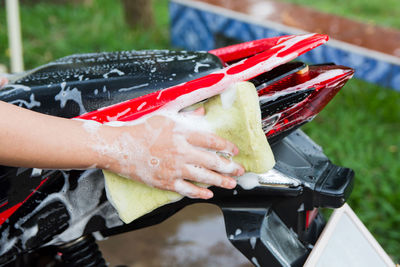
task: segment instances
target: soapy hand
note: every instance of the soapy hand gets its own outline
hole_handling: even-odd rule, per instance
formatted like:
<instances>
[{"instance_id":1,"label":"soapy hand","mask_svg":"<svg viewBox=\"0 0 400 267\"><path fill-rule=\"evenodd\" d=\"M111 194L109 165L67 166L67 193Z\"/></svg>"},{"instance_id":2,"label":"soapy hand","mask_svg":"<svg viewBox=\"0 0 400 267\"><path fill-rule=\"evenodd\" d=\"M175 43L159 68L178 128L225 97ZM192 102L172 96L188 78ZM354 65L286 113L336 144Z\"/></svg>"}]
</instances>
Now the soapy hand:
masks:
<instances>
[{"instance_id":1,"label":"soapy hand","mask_svg":"<svg viewBox=\"0 0 400 267\"><path fill-rule=\"evenodd\" d=\"M215 153L233 156L239 152L235 145L211 133L204 131L198 131L197 126L202 122L191 123L192 127L188 126L188 121L194 121L204 114L204 108L193 112L175 115L170 118L160 115L154 115L131 125L127 123L121 127L113 127L98 125L94 122L88 122L84 128L89 132L93 143L89 146L95 151L96 157L89 156L87 160L83 160L82 156L77 168L97 166L135 180L140 181L157 188L173 191L188 197L208 199L213 196L212 191L190 182L196 182L223 187L230 189L236 187L236 180L230 177L244 174L243 167ZM75 168L75 162L65 153L69 163L65 165L63 160L54 158L38 165L22 161L27 166L47 166L51 160L58 163L50 163L55 168ZM0 76L0 89L8 83L8 79ZM81 134L77 134L76 140L80 140ZM78 144L78 150L85 147ZM51 118L59 123L59 118ZM33 115L24 109L24 113ZM60 128L73 129L69 126ZM43 116L38 114L34 116ZM69 148L74 146L65 146ZM26 121L34 121L30 119Z\"/></svg>"},{"instance_id":2,"label":"soapy hand","mask_svg":"<svg viewBox=\"0 0 400 267\"><path fill-rule=\"evenodd\" d=\"M100 140L94 148L99 154L105 156L106 162L102 164L102 168L106 169L132 179L143 182L151 186L176 192L184 196L207 199L213 196L212 191L190 182L197 182L231 189L236 186L236 180L229 176L239 176L245 173L243 167L219 155L235 155L239 152L236 146L228 141L206 131L200 131L189 126L185 121L202 119L190 114L181 114L172 118L161 115L154 115L138 123L131 125L127 124L121 127L107 127L113 131L106 139ZM193 125L202 124L197 122Z\"/></svg>"}]
</instances>

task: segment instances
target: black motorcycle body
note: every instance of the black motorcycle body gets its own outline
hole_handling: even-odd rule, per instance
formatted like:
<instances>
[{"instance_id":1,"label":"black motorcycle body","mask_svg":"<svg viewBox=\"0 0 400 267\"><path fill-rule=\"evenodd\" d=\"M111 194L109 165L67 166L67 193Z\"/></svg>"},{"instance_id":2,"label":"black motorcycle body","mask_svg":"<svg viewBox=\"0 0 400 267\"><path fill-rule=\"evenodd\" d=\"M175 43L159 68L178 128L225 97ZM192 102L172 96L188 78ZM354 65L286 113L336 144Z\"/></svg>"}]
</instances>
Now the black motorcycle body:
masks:
<instances>
[{"instance_id":1,"label":"black motorcycle body","mask_svg":"<svg viewBox=\"0 0 400 267\"><path fill-rule=\"evenodd\" d=\"M46 253L61 266L103 266L104 262L92 236L107 237L160 223L189 204L204 202L215 204L223 211L228 239L251 261L262 266L302 266L324 226L323 218L319 215L312 221L308 218L310 213L318 207L338 208L345 202L352 189L354 172L350 169L336 166L323 154L322 149L297 128L309 120L304 120L283 131L268 137L277 162L273 174L291 182L276 185L260 181L260 185L250 189L244 189L238 186L235 191L212 187L215 197L207 201L186 198L159 208L126 225L119 218L117 212L107 199L104 186L104 178L101 170L42 170L1 166L0 171L0 266L34 266L38 253ZM157 91L167 87L200 77L222 68L223 64L219 58L206 52L165 51L139 51L77 55L64 58L36 69L15 80L0 91L0 100L15 104L42 113L68 118ZM298 92L291 92L273 100L260 102L266 134L270 129L268 124L274 116L295 105L304 101L313 93L312 88ZM280 81L304 68L305 63L288 63L252 80L259 90ZM313 68L331 68L331 64ZM241 234L235 234L237 229L241 229ZM62 255L61 259L56 260L58 255Z\"/></svg>"}]
</instances>

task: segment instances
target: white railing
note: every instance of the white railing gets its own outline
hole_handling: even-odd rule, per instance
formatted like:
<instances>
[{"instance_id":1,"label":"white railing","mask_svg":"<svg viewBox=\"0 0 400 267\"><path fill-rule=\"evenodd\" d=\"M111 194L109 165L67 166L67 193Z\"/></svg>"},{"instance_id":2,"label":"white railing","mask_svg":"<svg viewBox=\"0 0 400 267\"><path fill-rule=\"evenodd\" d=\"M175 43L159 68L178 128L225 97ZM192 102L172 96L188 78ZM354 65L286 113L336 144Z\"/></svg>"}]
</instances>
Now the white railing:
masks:
<instances>
[{"instance_id":1,"label":"white railing","mask_svg":"<svg viewBox=\"0 0 400 267\"><path fill-rule=\"evenodd\" d=\"M22 72L24 70L23 57L22 47L21 32L20 20L19 9L19 0L6 0L6 11L7 15L8 35L9 43L11 66L11 72L14 73Z\"/></svg>"}]
</instances>

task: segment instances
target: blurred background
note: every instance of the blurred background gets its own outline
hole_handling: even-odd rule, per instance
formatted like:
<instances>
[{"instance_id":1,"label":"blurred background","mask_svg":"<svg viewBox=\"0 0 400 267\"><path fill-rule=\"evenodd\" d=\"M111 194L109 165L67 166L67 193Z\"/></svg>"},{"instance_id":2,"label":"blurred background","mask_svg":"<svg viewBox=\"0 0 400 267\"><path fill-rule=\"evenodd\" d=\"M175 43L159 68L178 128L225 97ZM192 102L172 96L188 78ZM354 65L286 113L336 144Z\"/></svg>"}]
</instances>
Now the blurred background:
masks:
<instances>
[{"instance_id":1,"label":"blurred background","mask_svg":"<svg viewBox=\"0 0 400 267\"><path fill-rule=\"evenodd\" d=\"M324 149L324 153L336 164L352 168L356 173L356 181L349 203L363 222L384 248L396 261L400 260L400 164L400 93L392 88L388 88L358 79L352 79L323 111L313 121L301 128ZM141 49L171 49L168 0L139 1L79 0L20 0L20 11L25 69L30 69L64 56L79 53ZM224 239L224 230L218 216L218 209L194 206L192 211L185 211L165 223L165 227L145 231L130 237L126 236L111 238L109 245L101 243L106 258L114 264L131 264L132 257L136 257L154 255L154 251L173 244L170 238L168 242L159 242L167 231L179 232L177 225L185 220L198 221L204 231L208 231L217 236L215 246ZM347 18L361 23L367 27L378 27L393 32L400 32L400 2L396 0L354 0L346 3L336 0L284 0L294 4L331 15ZM3 0L0 4L0 62L6 70L10 70L10 50L8 46L6 15ZM218 255L224 255L238 265L245 264L239 256L232 256L228 242L226 248L221 250ZM121 260L133 248L138 248L129 259ZM199 250L212 244L204 240ZM200 231L189 227L189 232ZM194 250L185 253L198 253ZM213 265L219 262L208 262ZM167 255L160 253L159 257ZM194 240L185 240L190 243Z\"/></svg>"}]
</instances>

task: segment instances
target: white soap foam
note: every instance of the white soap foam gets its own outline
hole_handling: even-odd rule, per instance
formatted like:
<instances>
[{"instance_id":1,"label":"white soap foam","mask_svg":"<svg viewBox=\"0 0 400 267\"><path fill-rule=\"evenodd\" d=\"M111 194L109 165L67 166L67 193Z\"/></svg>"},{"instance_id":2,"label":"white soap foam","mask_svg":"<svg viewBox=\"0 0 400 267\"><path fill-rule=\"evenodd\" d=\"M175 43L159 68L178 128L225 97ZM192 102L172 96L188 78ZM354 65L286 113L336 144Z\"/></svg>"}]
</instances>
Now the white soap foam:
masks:
<instances>
[{"instance_id":1,"label":"white soap foam","mask_svg":"<svg viewBox=\"0 0 400 267\"><path fill-rule=\"evenodd\" d=\"M124 75L125 74L124 72L117 69L112 69L112 70L104 74L103 75L104 78L108 78L110 74L116 73L117 74L120 76Z\"/></svg>"},{"instance_id":2,"label":"white soap foam","mask_svg":"<svg viewBox=\"0 0 400 267\"><path fill-rule=\"evenodd\" d=\"M32 227L24 230L22 236L19 236L20 241L21 240L23 250L24 249L26 249L26 243L30 238L35 237L38 232L38 228L39 230L38 224L37 224Z\"/></svg>"},{"instance_id":3,"label":"white soap foam","mask_svg":"<svg viewBox=\"0 0 400 267\"><path fill-rule=\"evenodd\" d=\"M148 103L146 102L142 102L144 103L140 103L142 104L138 106L137 111L139 111Z\"/></svg>"},{"instance_id":4,"label":"white soap foam","mask_svg":"<svg viewBox=\"0 0 400 267\"><path fill-rule=\"evenodd\" d=\"M93 134L97 133L102 124L96 121L91 120L75 119L74 120L82 121L83 123L82 125L83 127L88 133Z\"/></svg>"},{"instance_id":5,"label":"white soap foam","mask_svg":"<svg viewBox=\"0 0 400 267\"><path fill-rule=\"evenodd\" d=\"M131 108L127 108L127 109L121 112L117 113L117 115L113 116L107 116L107 120L110 122L114 121L118 121L118 119L128 113L130 113L128 112L132 109Z\"/></svg>"},{"instance_id":6,"label":"white soap foam","mask_svg":"<svg viewBox=\"0 0 400 267\"><path fill-rule=\"evenodd\" d=\"M101 234L101 232L99 231L95 231L97 232L92 232L93 237L97 240L95 241L101 241L109 239L105 237Z\"/></svg>"},{"instance_id":7,"label":"white soap foam","mask_svg":"<svg viewBox=\"0 0 400 267\"><path fill-rule=\"evenodd\" d=\"M9 228L6 228L2 233L0 239L0 254L2 255L8 251L16 244L18 238L14 237L10 239L9 238Z\"/></svg>"},{"instance_id":8,"label":"white soap foam","mask_svg":"<svg viewBox=\"0 0 400 267\"><path fill-rule=\"evenodd\" d=\"M157 157L154 157L150 158L148 162L148 166L153 167L151 168L155 168L159 167L160 161Z\"/></svg>"},{"instance_id":9,"label":"white soap foam","mask_svg":"<svg viewBox=\"0 0 400 267\"><path fill-rule=\"evenodd\" d=\"M317 84L330 78L335 77L341 75L345 73L343 70L337 69L333 69L335 70L329 70L321 74L320 74L314 78L305 82L286 89L282 91L275 92L271 94L266 94L259 97L260 101L273 101L279 98L280 97L287 95L291 93L306 90Z\"/></svg>"},{"instance_id":10,"label":"white soap foam","mask_svg":"<svg viewBox=\"0 0 400 267\"><path fill-rule=\"evenodd\" d=\"M246 190L250 190L258 186L260 186L260 184L258 180L259 179L259 175L254 173L248 172L245 173L245 174L239 177L238 176L237 182L242 188Z\"/></svg>"},{"instance_id":11,"label":"white soap foam","mask_svg":"<svg viewBox=\"0 0 400 267\"><path fill-rule=\"evenodd\" d=\"M210 67L210 64L203 63L197 62L196 63L194 68L194 72L197 73L199 72L199 68L204 67Z\"/></svg>"},{"instance_id":12,"label":"white soap foam","mask_svg":"<svg viewBox=\"0 0 400 267\"><path fill-rule=\"evenodd\" d=\"M220 95L220 97L222 105L223 108L227 109L231 108L234 103L236 99L237 91L237 85L235 84L228 88L223 92Z\"/></svg>"},{"instance_id":13,"label":"white soap foam","mask_svg":"<svg viewBox=\"0 0 400 267\"><path fill-rule=\"evenodd\" d=\"M188 60L197 58L197 55L179 55L178 54L177 59L181 61L184 60Z\"/></svg>"},{"instance_id":14,"label":"white soap foam","mask_svg":"<svg viewBox=\"0 0 400 267\"><path fill-rule=\"evenodd\" d=\"M163 90L160 90L158 95L157 96L157 100L159 100L163 92Z\"/></svg>"},{"instance_id":15,"label":"white soap foam","mask_svg":"<svg viewBox=\"0 0 400 267\"><path fill-rule=\"evenodd\" d=\"M256 267L260 267L260 265L256 257L252 257L251 260Z\"/></svg>"},{"instance_id":16,"label":"white soap foam","mask_svg":"<svg viewBox=\"0 0 400 267\"><path fill-rule=\"evenodd\" d=\"M145 87L149 85L149 83L145 83L143 84L137 85L130 87L126 88L122 88L118 89L118 92L125 92L141 88Z\"/></svg>"},{"instance_id":17,"label":"white soap foam","mask_svg":"<svg viewBox=\"0 0 400 267\"><path fill-rule=\"evenodd\" d=\"M40 102L35 100L35 97L33 93L30 96L30 100L29 102L21 99L13 100L15 101L11 101L8 103L19 105L20 107L24 106L29 109L31 109L35 107L40 107L41 105L41 103Z\"/></svg>"},{"instance_id":18,"label":"white soap foam","mask_svg":"<svg viewBox=\"0 0 400 267\"><path fill-rule=\"evenodd\" d=\"M236 228L235 235L236 236L237 236L241 234L242 232L242 230L238 228L237 230Z\"/></svg>"},{"instance_id":19,"label":"white soap foam","mask_svg":"<svg viewBox=\"0 0 400 267\"><path fill-rule=\"evenodd\" d=\"M255 237L251 237L250 240L250 244L253 250L255 249L257 238Z\"/></svg>"},{"instance_id":20,"label":"white soap foam","mask_svg":"<svg viewBox=\"0 0 400 267\"><path fill-rule=\"evenodd\" d=\"M90 170L83 172L79 179L79 185L74 191L69 191L68 177L65 175L65 183L63 189L58 193L54 193L50 195L43 201L40 204L30 215L33 216L37 211L41 209L49 203L57 200L62 202L66 207L69 212L70 217L69 226L66 230L46 245L64 243L75 239L82 236L85 227L90 218L97 214L102 215L106 220L107 227L115 227L123 224L114 210L108 211L109 207L109 203L105 202L101 205L97 207L98 201L101 196L104 185L103 178L100 170ZM102 177L98 177L99 174Z\"/></svg>"},{"instance_id":21,"label":"white soap foam","mask_svg":"<svg viewBox=\"0 0 400 267\"><path fill-rule=\"evenodd\" d=\"M20 90L27 91L31 91L31 88L27 86L19 84L7 84L6 87L7 87L7 91L0 91L2 95L6 95L14 93L16 91Z\"/></svg>"},{"instance_id":22,"label":"white soap foam","mask_svg":"<svg viewBox=\"0 0 400 267\"><path fill-rule=\"evenodd\" d=\"M43 170L41 169L33 168L32 171L31 176L33 177L37 177L41 175Z\"/></svg>"},{"instance_id":23,"label":"white soap foam","mask_svg":"<svg viewBox=\"0 0 400 267\"><path fill-rule=\"evenodd\" d=\"M37 234L38 230L37 225L27 229L23 228L24 223L35 215L49 204L55 201L59 201L63 203L67 210L70 216L69 227L62 233L45 245L56 244L62 244L80 237L82 234L89 219L96 215L102 216L105 220L107 228L110 228L122 225L122 222L115 211L112 207L109 202L105 202L98 207L98 201L101 197L104 186L103 177L100 170L89 170L82 173L78 181L79 185L75 190L69 191L70 186L68 179L69 177L67 173L62 171L64 182L63 188L59 192L50 194L30 213L25 216L20 218L14 225L14 228L24 230L21 236L17 237L9 238L9 227L2 232L0 239L0 255L11 249L16 243L18 239L22 241L22 247L25 248L26 243L29 239ZM42 213L40 216L46 217L46 213Z\"/></svg>"},{"instance_id":24,"label":"white soap foam","mask_svg":"<svg viewBox=\"0 0 400 267\"><path fill-rule=\"evenodd\" d=\"M63 82L60 84L61 88L60 92L56 95L54 99L57 101L60 101L60 108L64 108L66 104L69 100L76 102L79 106L80 110L80 114L86 113L87 112L83 104L81 92L76 88L71 89L70 87L66 87L66 82Z\"/></svg>"}]
</instances>

